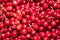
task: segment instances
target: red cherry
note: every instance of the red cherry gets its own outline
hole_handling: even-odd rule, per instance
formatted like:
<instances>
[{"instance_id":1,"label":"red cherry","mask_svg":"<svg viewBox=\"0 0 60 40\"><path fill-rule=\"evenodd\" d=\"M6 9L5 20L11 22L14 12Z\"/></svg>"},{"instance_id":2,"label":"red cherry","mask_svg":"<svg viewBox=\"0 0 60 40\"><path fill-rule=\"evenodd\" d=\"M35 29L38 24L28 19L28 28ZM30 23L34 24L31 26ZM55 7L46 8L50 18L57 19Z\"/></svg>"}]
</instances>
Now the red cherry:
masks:
<instances>
[{"instance_id":1,"label":"red cherry","mask_svg":"<svg viewBox=\"0 0 60 40\"><path fill-rule=\"evenodd\" d=\"M44 11L44 7L40 7L40 11Z\"/></svg>"},{"instance_id":2,"label":"red cherry","mask_svg":"<svg viewBox=\"0 0 60 40\"><path fill-rule=\"evenodd\" d=\"M26 29L22 29L20 32L20 33L25 35L26 33L27 35L27 30Z\"/></svg>"},{"instance_id":3,"label":"red cherry","mask_svg":"<svg viewBox=\"0 0 60 40\"><path fill-rule=\"evenodd\" d=\"M28 34L25 36L29 39L32 37L30 36L32 35Z\"/></svg>"},{"instance_id":4,"label":"red cherry","mask_svg":"<svg viewBox=\"0 0 60 40\"><path fill-rule=\"evenodd\" d=\"M43 40L49 40L49 38L48 37L44 37Z\"/></svg>"},{"instance_id":5,"label":"red cherry","mask_svg":"<svg viewBox=\"0 0 60 40\"><path fill-rule=\"evenodd\" d=\"M26 24L21 25L24 27L22 28L27 28L29 26Z\"/></svg>"},{"instance_id":6,"label":"red cherry","mask_svg":"<svg viewBox=\"0 0 60 40\"><path fill-rule=\"evenodd\" d=\"M43 7L47 9L48 8L48 4L46 2L45 4L44 2Z\"/></svg>"},{"instance_id":7,"label":"red cherry","mask_svg":"<svg viewBox=\"0 0 60 40\"><path fill-rule=\"evenodd\" d=\"M31 32L33 30L29 27L27 27L27 32Z\"/></svg>"},{"instance_id":8,"label":"red cherry","mask_svg":"<svg viewBox=\"0 0 60 40\"><path fill-rule=\"evenodd\" d=\"M52 37L55 38L57 37L57 34L53 32L52 33Z\"/></svg>"},{"instance_id":9,"label":"red cherry","mask_svg":"<svg viewBox=\"0 0 60 40\"><path fill-rule=\"evenodd\" d=\"M0 24L0 28L4 28L4 25L1 21Z\"/></svg>"},{"instance_id":10,"label":"red cherry","mask_svg":"<svg viewBox=\"0 0 60 40\"><path fill-rule=\"evenodd\" d=\"M32 26L34 27L33 28L36 30L40 29L39 28L37 24Z\"/></svg>"},{"instance_id":11,"label":"red cherry","mask_svg":"<svg viewBox=\"0 0 60 40\"><path fill-rule=\"evenodd\" d=\"M11 6L7 6L6 9L8 11L10 11L14 8Z\"/></svg>"},{"instance_id":12,"label":"red cherry","mask_svg":"<svg viewBox=\"0 0 60 40\"><path fill-rule=\"evenodd\" d=\"M27 23L27 19L23 19L22 23Z\"/></svg>"},{"instance_id":13,"label":"red cherry","mask_svg":"<svg viewBox=\"0 0 60 40\"><path fill-rule=\"evenodd\" d=\"M6 35L8 37L12 36L11 35L10 32L7 32Z\"/></svg>"},{"instance_id":14,"label":"red cherry","mask_svg":"<svg viewBox=\"0 0 60 40\"><path fill-rule=\"evenodd\" d=\"M0 21L1 21L5 18L3 16L0 16Z\"/></svg>"},{"instance_id":15,"label":"red cherry","mask_svg":"<svg viewBox=\"0 0 60 40\"><path fill-rule=\"evenodd\" d=\"M5 40L12 40L10 38L6 38Z\"/></svg>"},{"instance_id":16,"label":"red cherry","mask_svg":"<svg viewBox=\"0 0 60 40\"><path fill-rule=\"evenodd\" d=\"M46 33L47 38L48 37L52 36L51 35L51 34L48 30Z\"/></svg>"},{"instance_id":17,"label":"red cherry","mask_svg":"<svg viewBox=\"0 0 60 40\"><path fill-rule=\"evenodd\" d=\"M36 33L35 29L34 31L33 29L31 32L32 35L35 35Z\"/></svg>"},{"instance_id":18,"label":"red cherry","mask_svg":"<svg viewBox=\"0 0 60 40\"><path fill-rule=\"evenodd\" d=\"M6 38L6 34L1 34L1 38L4 39Z\"/></svg>"},{"instance_id":19,"label":"red cherry","mask_svg":"<svg viewBox=\"0 0 60 40\"><path fill-rule=\"evenodd\" d=\"M60 26L58 26L58 29L60 29Z\"/></svg>"},{"instance_id":20,"label":"red cherry","mask_svg":"<svg viewBox=\"0 0 60 40\"><path fill-rule=\"evenodd\" d=\"M58 4L56 2L53 6L53 8L58 8Z\"/></svg>"},{"instance_id":21,"label":"red cherry","mask_svg":"<svg viewBox=\"0 0 60 40\"><path fill-rule=\"evenodd\" d=\"M42 27L41 25L39 28L39 31L43 31L44 29L43 25Z\"/></svg>"},{"instance_id":22,"label":"red cherry","mask_svg":"<svg viewBox=\"0 0 60 40\"><path fill-rule=\"evenodd\" d=\"M39 34L41 38L44 38L45 34L44 32L40 32Z\"/></svg>"},{"instance_id":23,"label":"red cherry","mask_svg":"<svg viewBox=\"0 0 60 40\"><path fill-rule=\"evenodd\" d=\"M49 6L50 5L53 5L53 1L49 0L51 1L48 1Z\"/></svg>"},{"instance_id":24,"label":"red cherry","mask_svg":"<svg viewBox=\"0 0 60 40\"><path fill-rule=\"evenodd\" d=\"M48 22L44 22L43 25L45 27L47 27L49 25Z\"/></svg>"},{"instance_id":25,"label":"red cherry","mask_svg":"<svg viewBox=\"0 0 60 40\"><path fill-rule=\"evenodd\" d=\"M10 25L10 20L8 19L5 20L5 25L8 26Z\"/></svg>"},{"instance_id":26,"label":"red cherry","mask_svg":"<svg viewBox=\"0 0 60 40\"><path fill-rule=\"evenodd\" d=\"M51 26L56 26L56 22L54 21L52 21L51 24Z\"/></svg>"},{"instance_id":27,"label":"red cherry","mask_svg":"<svg viewBox=\"0 0 60 40\"><path fill-rule=\"evenodd\" d=\"M13 6L17 6L18 4L18 2L16 1L12 1Z\"/></svg>"},{"instance_id":28,"label":"red cherry","mask_svg":"<svg viewBox=\"0 0 60 40\"><path fill-rule=\"evenodd\" d=\"M13 37L16 37L18 33L15 29L11 34Z\"/></svg>"},{"instance_id":29,"label":"red cherry","mask_svg":"<svg viewBox=\"0 0 60 40\"><path fill-rule=\"evenodd\" d=\"M50 38L50 40L56 40L54 38Z\"/></svg>"},{"instance_id":30,"label":"red cherry","mask_svg":"<svg viewBox=\"0 0 60 40\"><path fill-rule=\"evenodd\" d=\"M17 25L16 29L19 30L23 29L22 28L22 24L18 24L20 25Z\"/></svg>"},{"instance_id":31,"label":"red cherry","mask_svg":"<svg viewBox=\"0 0 60 40\"><path fill-rule=\"evenodd\" d=\"M37 36L35 36L34 35L33 40L39 40L41 39Z\"/></svg>"}]
</instances>

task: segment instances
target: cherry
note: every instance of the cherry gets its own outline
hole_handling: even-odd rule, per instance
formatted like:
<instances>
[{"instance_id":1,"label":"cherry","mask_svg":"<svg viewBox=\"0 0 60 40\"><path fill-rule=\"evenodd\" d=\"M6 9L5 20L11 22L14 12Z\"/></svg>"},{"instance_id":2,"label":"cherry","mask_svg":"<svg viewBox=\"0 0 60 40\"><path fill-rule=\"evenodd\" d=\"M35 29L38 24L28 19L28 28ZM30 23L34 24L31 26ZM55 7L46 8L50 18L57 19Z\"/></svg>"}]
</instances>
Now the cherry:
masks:
<instances>
[{"instance_id":1,"label":"cherry","mask_svg":"<svg viewBox=\"0 0 60 40\"><path fill-rule=\"evenodd\" d=\"M6 32L6 36L9 37L11 36L11 33L10 32Z\"/></svg>"},{"instance_id":2,"label":"cherry","mask_svg":"<svg viewBox=\"0 0 60 40\"><path fill-rule=\"evenodd\" d=\"M44 37L43 40L49 40L49 38L48 37Z\"/></svg>"},{"instance_id":3,"label":"cherry","mask_svg":"<svg viewBox=\"0 0 60 40\"><path fill-rule=\"evenodd\" d=\"M30 36L32 35L28 34L25 36L29 39L32 37Z\"/></svg>"},{"instance_id":4,"label":"cherry","mask_svg":"<svg viewBox=\"0 0 60 40\"><path fill-rule=\"evenodd\" d=\"M42 37L40 38L44 38L45 34L44 32L41 32L38 34Z\"/></svg>"},{"instance_id":5,"label":"cherry","mask_svg":"<svg viewBox=\"0 0 60 40\"><path fill-rule=\"evenodd\" d=\"M18 2L16 1L12 1L13 6L17 6L18 4Z\"/></svg>"},{"instance_id":6,"label":"cherry","mask_svg":"<svg viewBox=\"0 0 60 40\"><path fill-rule=\"evenodd\" d=\"M34 35L33 40L39 40L41 39L37 36L35 36Z\"/></svg>"},{"instance_id":7,"label":"cherry","mask_svg":"<svg viewBox=\"0 0 60 40\"><path fill-rule=\"evenodd\" d=\"M44 22L43 25L45 27L47 27L49 25L48 22Z\"/></svg>"},{"instance_id":8,"label":"cherry","mask_svg":"<svg viewBox=\"0 0 60 40\"><path fill-rule=\"evenodd\" d=\"M31 32L33 30L29 27L27 27L27 32Z\"/></svg>"},{"instance_id":9,"label":"cherry","mask_svg":"<svg viewBox=\"0 0 60 40\"><path fill-rule=\"evenodd\" d=\"M60 29L60 26L58 26L58 29Z\"/></svg>"},{"instance_id":10,"label":"cherry","mask_svg":"<svg viewBox=\"0 0 60 40\"><path fill-rule=\"evenodd\" d=\"M56 33L52 32L52 37L54 38L58 35Z\"/></svg>"},{"instance_id":11,"label":"cherry","mask_svg":"<svg viewBox=\"0 0 60 40\"><path fill-rule=\"evenodd\" d=\"M0 40L60 40L60 0L0 0Z\"/></svg>"},{"instance_id":12,"label":"cherry","mask_svg":"<svg viewBox=\"0 0 60 40\"><path fill-rule=\"evenodd\" d=\"M31 32L32 35L35 35L36 33L35 29L34 31L33 29Z\"/></svg>"},{"instance_id":13,"label":"cherry","mask_svg":"<svg viewBox=\"0 0 60 40\"><path fill-rule=\"evenodd\" d=\"M1 21L0 24L0 28L4 28L4 25Z\"/></svg>"},{"instance_id":14,"label":"cherry","mask_svg":"<svg viewBox=\"0 0 60 40\"><path fill-rule=\"evenodd\" d=\"M43 25L42 27L41 25L39 28L39 31L43 31L44 29Z\"/></svg>"},{"instance_id":15,"label":"cherry","mask_svg":"<svg viewBox=\"0 0 60 40\"><path fill-rule=\"evenodd\" d=\"M23 19L22 23L27 23L27 19Z\"/></svg>"},{"instance_id":16,"label":"cherry","mask_svg":"<svg viewBox=\"0 0 60 40\"><path fill-rule=\"evenodd\" d=\"M3 16L0 16L0 21L1 21L5 18Z\"/></svg>"},{"instance_id":17,"label":"cherry","mask_svg":"<svg viewBox=\"0 0 60 40\"><path fill-rule=\"evenodd\" d=\"M55 21L52 21L51 24L51 26L56 26L57 25Z\"/></svg>"},{"instance_id":18,"label":"cherry","mask_svg":"<svg viewBox=\"0 0 60 40\"><path fill-rule=\"evenodd\" d=\"M12 40L10 38L6 38L5 40Z\"/></svg>"},{"instance_id":19,"label":"cherry","mask_svg":"<svg viewBox=\"0 0 60 40\"><path fill-rule=\"evenodd\" d=\"M48 1L49 6L50 5L53 5L53 1L49 0L51 1Z\"/></svg>"},{"instance_id":20,"label":"cherry","mask_svg":"<svg viewBox=\"0 0 60 40\"><path fill-rule=\"evenodd\" d=\"M58 4L56 2L53 6L53 8L58 8Z\"/></svg>"},{"instance_id":21,"label":"cherry","mask_svg":"<svg viewBox=\"0 0 60 40\"><path fill-rule=\"evenodd\" d=\"M48 37L52 36L51 35L51 34L48 30L46 33L47 38Z\"/></svg>"},{"instance_id":22,"label":"cherry","mask_svg":"<svg viewBox=\"0 0 60 40\"><path fill-rule=\"evenodd\" d=\"M49 39L52 40L54 40L54 38Z\"/></svg>"},{"instance_id":23,"label":"cherry","mask_svg":"<svg viewBox=\"0 0 60 40\"><path fill-rule=\"evenodd\" d=\"M40 11L44 11L44 7L40 7Z\"/></svg>"},{"instance_id":24,"label":"cherry","mask_svg":"<svg viewBox=\"0 0 60 40\"><path fill-rule=\"evenodd\" d=\"M11 34L13 37L16 37L18 33L15 29Z\"/></svg>"},{"instance_id":25,"label":"cherry","mask_svg":"<svg viewBox=\"0 0 60 40\"><path fill-rule=\"evenodd\" d=\"M6 34L1 34L1 38L4 39L6 38Z\"/></svg>"},{"instance_id":26,"label":"cherry","mask_svg":"<svg viewBox=\"0 0 60 40\"><path fill-rule=\"evenodd\" d=\"M11 11L13 7L11 6L7 6L6 9L7 11Z\"/></svg>"},{"instance_id":27,"label":"cherry","mask_svg":"<svg viewBox=\"0 0 60 40\"><path fill-rule=\"evenodd\" d=\"M29 26L27 24L23 24L23 28L27 28Z\"/></svg>"},{"instance_id":28,"label":"cherry","mask_svg":"<svg viewBox=\"0 0 60 40\"><path fill-rule=\"evenodd\" d=\"M5 20L5 25L8 26L10 25L10 20L8 19Z\"/></svg>"},{"instance_id":29,"label":"cherry","mask_svg":"<svg viewBox=\"0 0 60 40\"><path fill-rule=\"evenodd\" d=\"M22 28L22 24L18 24L20 25L17 25L16 29L19 30L23 29Z\"/></svg>"},{"instance_id":30,"label":"cherry","mask_svg":"<svg viewBox=\"0 0 60 40\"><path fill-rule=\"evenodd\" d=\"M48 4L46 2L45 4L44 2L43 7L47 9L48 8Z\"/></svg>"},{"instance_id":31,"label":"cherry","mask_svg":"<svg viewBox=\"0 0 60 40\"><path fill-rule=\"evenodd\" d=\"M32 26L34 27L33 28L36 30L40 29L39 28L37 24Z\"/></svg>"},{"instance_id":32,"label":"cherry","mask_svg":"<svg viewBox=\"0 0 60 40\"><path fill-rule=\"evenodd\" d=\"M22 29L20 32L20 33L25 35L26 33L27 35L27 30L26 29Z\"/></svg>"}]
</instances>

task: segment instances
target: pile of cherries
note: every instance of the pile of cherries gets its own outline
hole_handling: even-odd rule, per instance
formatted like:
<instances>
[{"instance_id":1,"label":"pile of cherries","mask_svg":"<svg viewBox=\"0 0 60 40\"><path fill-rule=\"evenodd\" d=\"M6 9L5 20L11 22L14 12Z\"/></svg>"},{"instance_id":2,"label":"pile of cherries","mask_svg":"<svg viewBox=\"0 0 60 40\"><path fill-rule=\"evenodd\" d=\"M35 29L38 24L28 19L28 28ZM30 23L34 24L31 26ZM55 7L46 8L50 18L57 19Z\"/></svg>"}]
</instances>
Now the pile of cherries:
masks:
<instances>
[{"instance_id":1,"label":"pile of cherries","mask_svg":"<svg viewBox=\"0 0 60 40\"><path fill-rule=\"evenodd\" d=\"M60 40L60 0L0 0L0 40Z\"/></svg>"}]
</instances>

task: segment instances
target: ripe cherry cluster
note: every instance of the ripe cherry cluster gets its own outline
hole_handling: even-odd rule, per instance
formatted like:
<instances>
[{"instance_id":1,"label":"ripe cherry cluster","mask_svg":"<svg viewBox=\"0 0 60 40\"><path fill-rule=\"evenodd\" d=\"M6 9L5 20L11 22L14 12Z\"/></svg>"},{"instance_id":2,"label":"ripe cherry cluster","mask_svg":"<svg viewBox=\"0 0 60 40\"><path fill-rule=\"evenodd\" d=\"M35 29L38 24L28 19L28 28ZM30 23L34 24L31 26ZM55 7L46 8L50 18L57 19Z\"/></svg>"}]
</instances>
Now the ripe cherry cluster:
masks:
<instances>
[{"instance_id":1,"label":"ripe cherry cluster","mask_svg":"<svg viewBox=\"0 0 60 40\"><path fill-rule=\"evenodd\" d=\"M60 0L0 0L0 40L60 40Z\"/></svg>"}]
</instances>

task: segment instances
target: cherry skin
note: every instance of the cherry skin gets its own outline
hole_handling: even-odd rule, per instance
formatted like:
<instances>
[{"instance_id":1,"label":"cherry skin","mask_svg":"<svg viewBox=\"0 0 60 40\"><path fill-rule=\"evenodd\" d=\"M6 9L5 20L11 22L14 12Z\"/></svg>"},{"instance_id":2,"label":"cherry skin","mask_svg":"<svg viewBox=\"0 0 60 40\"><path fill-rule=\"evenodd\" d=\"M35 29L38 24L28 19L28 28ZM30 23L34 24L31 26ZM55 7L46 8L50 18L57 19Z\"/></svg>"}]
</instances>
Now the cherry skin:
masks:
<instances>
[{"instance_id":1,"label":"cherry skin","mask_svg":"<svg viewBox=\"0 0 60 40\"><path fill-rule=\"evenodd\" d=\"M11 32L12 30L11 26L10 28L9 26L8 31Z\"/></svg>"},{"instance_id":2,"label":"cherry skin","mask_svg":"<svg viewBox=\"0 0 60 40\"><path fill-rule=\"evenodd\" d=\"M37 24L32 26L34 27L33 28L36 30L40 29L39 28Z\"/></svg>"},{"instance_id":3,"label":"cherry skin","mask_svg":"<svg viewBox=\"0 0 60 40\"><path fill-rule=\"evenodd\" d=\"M5 40L12 40L10 38L6 38Z\"/></svg>"},{"instance_id":4,"label":"cherry skin","mask_svg":"<svg viewBox=\"0 0 60 40\"><path fill-rule=\"evenodd\" d=\"M53 32L52 31L52 36L53 38L57 37L57 34Z\"/></svg>"},{"instance_id":5,"label":"cherry skin","mask_svg":"<svg viewBox=\"0 0 60 40\"><path fill-rule=\"evenodd\" d=\"M56 22L54 21L52 21L51 24L51 26L56 26Z\"/></svg>"},{"instance_id":6,"label":"cherry skin","mask_svg":"<svg viewBox=\"0 0 60 40\"><path fill-rule=\"evenodd\" d=\"M56 2L53 6L53 8L58 8L58 4Z\"/></svg>"},{"instance_id":7,"label":"cherry skin","mask_svg":"<svg viewBox=\"0 0 60 40\"><path fill-rule=\"evenodd\" d=\"M58 34L60 35L60 30L58 30Z\"/></svg>"},{"instance_id":8,"label":"cherry skin","mask_svg":"<svg viewBox=\"0 0 60 40\"><path fill-rule=\"evenodd\" d=\"M43 40L49 40L49 38L48 37L44 37Z\"/></svg>"},{"instance_id":9,"label":"cherry skin","mask_svg":"<svg viewBox=\"0 0 60 40\"><path fill-rule=\"evenodd\" d=\"M22 23L27 23L27 19L23 19Z\"/></svg>"},{"instance_id":10,"label":"cherry skin","mask_svg":"<svg viewBox=\"0 0 60 40\"><path fill-rule=\"evenodd\" d=\"M50 26L48 26L48 30L51 30L53 28Z\"/></svg>"},{"instance_id":11,"label":"cherry skin","mask_svg":"<svg viewBox=\"0 0 60 40\"><path fill-rule=\"evenodd\" d=\"M35 29L34 31L33 29L31 32L32 35L35 35L36 33Z\"/></svg>"},{"instance_id":12,"label":"cherry skin","mask_svg":"<svg viewBox=\"0 0 60 40\"><path fill-rule=\"evenodd\" d=\"M29 39L32 37L30 36L32 35L28 34L25 36Z\"/></svg>"},{"instance_id":13,"label":"cherry skin","mask_svg":"<svg viewBox=\"0 0 60 40\"><path fill-rule=\"evenodd\" d=\"M46 8L48 8L48 4L46 3L43 4L44 8L48 9Z\"/></svg>"},{"instance_id":14,"label":"cherry skin","mask_svg":"<svg viewBox=\"0 0 60 40\"><path fill-rule=\"evenodd\" d=\"M18 24L20 25L17 25L16 29L19 30L23 29L22 28L22 24Z\"/></svg>"},{"instance_id":15,"label":"cherry skin","mask_svg":"<svg viewBox=\"0 0 60 40\"><path fill-rule=\"evenodd\" d=\"M27 34L27 30L25 29L23 29L19 32L24 35Z\"/></svg>"},{"instance_id":16,"label":"cherry skin","mask_svg":"<svg viewBox=\"0 0 60 40\"><path fill-rule=\"evenodd\" d=\"M44 11L44 7L40 7L40 11Z\"/></svg>"},{"instance_id":17,"label":"cherry skin","mask_svg":"<svg viewBox=\"0 0 60 40\"><path fill-rule=\"evenodd\" d=\"M13 37L16 37L18 33L15 29L11 34Z\"/></svg>"},{"instance_id":18,"label":"cherry skin","mask_svg":"<svg viewBox=\"0 0 60 40\"><path fill-rule=\"evenodd\" d=\"M39 28L39 31L43 31L44 29L43 25L42 27L41 25Z\"/></svg>"},{"instance_id":19,"label":"cherry skin","mask_svg":"<svg viewBox=\"0 0 60 40\"><path fill-rule=\"evenodd\" d=\"M53 5L53 1L48 1L49 6L50 5Z\"/></svg>"},{"instance_id":20,"label":"cherry skin","mask_svg":"<svg viewBox=\"0 0 60 40\"><path fill-rule=\"evenodd\" d=\"M58 26L58 29L60 29L60 26Z\"/></svg>"},{"instance_id":21,"label":"cherry skin","mask_svg":"<svg viewBox=\"0 0 60 40\"><path fill-rule=\"evenodd\" d=\"M50 40L54 40L54 38L50 38Z\"/></svg>"},{"instance_id":22,"label":"cherry skin","mask_svg":"<svg viewBox=\"0 0 60 40\"><path fill-rule=\"evenodd\" d=\"M4 26L4 25L1 21L0 23L0 28L3 28Z\"/></svg>"},{"instance_id":23,"label":"cherry skin","mask_svg":"<svg viewBox=\"0 0 60 40\"><path fill-rule=\"evenodd\" d=\"M42 37L40 38L44 38L45 34L44 32L41 32L38 34Z\"/></svg>"},{"instance_id":24,"label":"cherry skin","mask_svg":"<svg viewBox=\"0 0 60 40\"><path fill-rule=\"evenodd\" d=\"M22 28L27 28L29 26L26 24L21 25L24 27Z\"/></svg>"},{"instance_id":25,"label":"cherry skin","mask_svg":"<svg viewBox=\"0 0 60 40\"><path fill-rule=\"evenodd\" d=\"M47 38L48 37L52 36L51 35L51 34L48 30L46 33Z\"/></svg>"},{"instance_id":26,"label":"cherry skin","mask_svg":"<svg viewBox=\"0 0 60 40\"><path fill-rule=\"evenodd\" d=\"M18 4L18 2L16 1L12 1L13 6L17 6Z\"/></svg>"},{"instance_id":27,"label":"cherry skin","mask_svg":"<svg viewBox=\"0 0 60 40\"><path fill-rule=\"evenodd\" d=\"M29 27L25 28L27 29L27 32L31 32L33 30Z\"/></svg>"},{"instance_id":28,"label":"cherry skin","mask_svg":"<svg viewBox=\"0 0 60 40\"><path fill-rule=\"evenodd\" d=\"M39 40L41 39L37 36L35 36L34 35L33 40Z\"/></svg>"},{"instance_id":29,"label":"cherry skin","mask_svg":"<svg viewBox=\"0 0 60 40\"><path fill-rule=\"evenodd\" d=\"M6 32L6 36L9 37L11 36L11 33L10 32Z\"/></svg>"},{"instance_id":30,"label":"cherry skin","mask_svg":"<svg viewBox=\"0 0 60 40\"><path fill-rule=\"evenodd\" d=\"M6 19L5 21L5 25L8 26L10 25L10 20Z\"/></svg>"},{"instance_id":31,"label":"cherry skin","mask_svg":"<svg viewBox=\"0 0 60 40\"><path fill-rule=\"evenodd\" d=\"M11 6L7 6L6 9L7 11L11 11L13 7Z\"/></svg>"},{"instance_id":32,"label":"cherry skin","mask_svg":"<svg viewBox=\"0 0 60 40\"><path fill-rule=\"evenodd\" d=\"M47 27L49 25L48 22L44 22L43 25L45 27Z\"/></svg>"},{"instance_id":33,"label":"cherry skin","mask_svg":"<svg viewBox=\"0 0 60 40\"><path fill-rule=\"evenodd\" d=\"M3 16L0 16L0 21L1 21L5 18Z\"/></svg>"},{"instance_id":34,"label":"cherry skin","mask_svg":"<svg viewBox=\"0 0 60 40\"><path fill-rule=\"evenodd\" d=\"M6 38L6 34L1 34L1 38L4 39Z\"/></svg>"}]
</instances>

